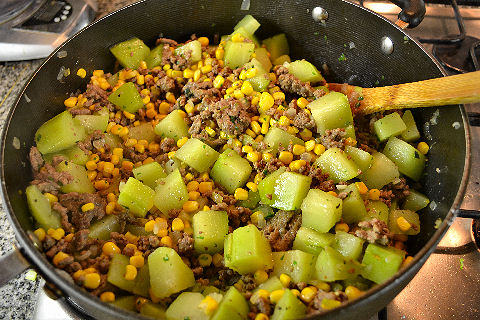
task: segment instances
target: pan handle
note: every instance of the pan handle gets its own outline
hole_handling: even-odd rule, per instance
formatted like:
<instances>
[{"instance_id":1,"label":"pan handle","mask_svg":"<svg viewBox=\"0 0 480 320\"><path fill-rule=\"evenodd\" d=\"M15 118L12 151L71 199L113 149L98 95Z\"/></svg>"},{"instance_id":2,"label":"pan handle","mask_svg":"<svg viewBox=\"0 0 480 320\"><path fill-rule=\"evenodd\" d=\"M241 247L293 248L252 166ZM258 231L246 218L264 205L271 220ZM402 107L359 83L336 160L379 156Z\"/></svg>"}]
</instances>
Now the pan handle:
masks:
<instances>
[{"instance_id":1,"label":"pan handle","mask_svg":"<svg viewBox=\"0 0 480 320\"><path fill-rule=\"evenodd\" d=\"M397 21L397 25L404 29L407 27L409 28L413 28L419 25L423 19L425 15L426 11L424 0L389 0L393 3L403 9L399 14L398 17L400 21Z\"/></svg>"},{"instance_id":2,"label":"pan handle","mask_svg":"<svg viewBox=\"0 0 480 320\"><path fill-rule=\"evenodd\" d=\"M14 278L21 273L32 266L30 264L18 249L14 250L0 257L0 287L4 286L8 281Z\"/></svg>"}]
</instances>

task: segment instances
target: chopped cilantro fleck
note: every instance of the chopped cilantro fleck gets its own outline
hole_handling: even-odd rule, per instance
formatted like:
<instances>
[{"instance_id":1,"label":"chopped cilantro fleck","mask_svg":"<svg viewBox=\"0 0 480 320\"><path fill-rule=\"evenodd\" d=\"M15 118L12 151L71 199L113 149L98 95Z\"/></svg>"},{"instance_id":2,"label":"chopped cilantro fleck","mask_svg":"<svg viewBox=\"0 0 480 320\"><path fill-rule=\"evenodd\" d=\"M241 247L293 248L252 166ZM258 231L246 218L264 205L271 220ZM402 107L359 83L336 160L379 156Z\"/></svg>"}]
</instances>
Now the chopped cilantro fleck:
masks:
<instances>
[{"instance_id":1,"label":"chopped cilantro fleck","mask_svg":"<svg viewBox=\"0 0 480 320\"><path fill-rule=\"evenodd\" d=\"M464 258L460 258L459 262L460 260L460 269L463 270L464 270Z\"/></svg>"},{"instance_id":2,"label":"chopped cilantro fleck","mask_svg":"<svg viewBox=\"0 0 480 320\"><path fill-rule=\"evenodd\" d=\"M314 32L314 35L317 36L319 35L319 32Z\"/></svg>"},{"instance_id":3,"label":"chopped cilantro fleck","mask_svg":"<svg viewBox=\"0 0 480 320\"><path fill-rule=\"evenodd\" d=\"M164 262L165 261L169 261L169 257L168 256L164 256L166 257L163 257Z\"/></svg>"},{"instance_id":4,"label":"chopped cilantro fleck","mask_svg":"<svg viewBox=\"0 0 480 320\"><path fill-rule=\"evenodd\" d=\"M297 265L297 261L293 261L293 265Z\"/></svg>"},{"instance_id":5,"label":"chopped cilantro fleck","mask_svg":"<svg viewBox=\"0 0 480 320\"><path fill-rule=\"evenodd\" d=\"M343 52L340 57L339 56L338 61L345 61L347 59L344 54Z\"/></svg>"}]
</instances>

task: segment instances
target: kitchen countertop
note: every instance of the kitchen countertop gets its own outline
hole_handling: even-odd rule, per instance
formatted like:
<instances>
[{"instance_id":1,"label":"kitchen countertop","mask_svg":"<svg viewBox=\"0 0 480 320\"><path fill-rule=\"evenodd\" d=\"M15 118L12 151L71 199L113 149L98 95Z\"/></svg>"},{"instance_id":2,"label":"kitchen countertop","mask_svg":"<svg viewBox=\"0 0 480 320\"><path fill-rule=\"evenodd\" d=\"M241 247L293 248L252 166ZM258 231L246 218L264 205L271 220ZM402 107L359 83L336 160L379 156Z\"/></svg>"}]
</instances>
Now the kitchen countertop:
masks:
<instances>
[{"instance_id":1,"label":"kitchen countertop","mask_svg":"<svg viewBox=\"0 0 480 320\"><path fill-rule=\"evenodd\" d=\"M40 281L39 276L34 280L29 280L25 278L28 270L7 283L4 287L0 288L0 319L31 319L33 314L38 295L41 288L39 285ZM2 131L5 120L10 110L14 104L25 83L41 63L43 59L20 62L12 62L0 63L0 131ZM2 200L0 198L0 255L4 255L12 250L15 243L14 233L7 218ZM138 0L98 0L98 18L110 12L127 5L135 2Z\"/></svg>"}]
</instances>

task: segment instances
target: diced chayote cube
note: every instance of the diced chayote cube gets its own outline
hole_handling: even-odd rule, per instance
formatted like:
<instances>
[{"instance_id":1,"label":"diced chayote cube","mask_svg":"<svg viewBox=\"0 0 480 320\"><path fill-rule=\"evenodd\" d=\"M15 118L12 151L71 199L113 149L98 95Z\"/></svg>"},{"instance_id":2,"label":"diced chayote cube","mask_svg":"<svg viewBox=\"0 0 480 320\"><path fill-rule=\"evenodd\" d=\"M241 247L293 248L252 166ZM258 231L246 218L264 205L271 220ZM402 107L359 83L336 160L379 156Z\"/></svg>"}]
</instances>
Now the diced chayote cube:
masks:
<instances>
[{"instance_id":1,"label":"diced chayote cube","mask_svg":"<svg viewBox=\"0 0 480 320\"><path fill-rule=\"evenodd\" d=\"M306 316L307 307L287 288L282 296L275 306L274 312L271 318L273 320L280 320L301 319Z\"/></svg>"},{"instance_id":2,"label":"diced chayote cube","mask_svg":"<svg viewBox=\"0 0 480 320\"><path fill-rule=\"evenodd\" d=\"M190 138L179 150L176 151L175 156L178 159L184 162L191 167L199 172L205 172L209 170L215 162L219 156L219 153L209 146L198 139L194 138Z\"/></svg>"},{"instance_id":3,"label":"diced chayote cube","mask_svg":"<svg viewBox=\"0 0 480 320\"><path fill-rule=\"evenodd\" d=\"M149 143L155 140L156 135L154 129L150 121L145 123L141 123L141 124L137 126L129 127L129 138L131 138L139 140L147 140Z\"/></svg>"},{"instance_id":4,"label":"diced chayote cube","mask_svg":"<svg viewBox=\"0 0 480 320\"><path fill-rule=\"evenodd\" d=\"M416 212L408 210L400 210L392 210L389 215L388 222L388 228L391 233L396 234L417 235L420 231L420 220L419 216ZM402 230L398 224L398 218L402 217L412 226L406 230Z\"/></svg>"},{"instance_id":5,"label":"diced chayote cube","mask_svg":"<svg viewBox=\"0 0 480 320\"><path fill-rule=\"evenodd\" d=\"M376 218L388 224L389 209L387 205L383 202L379 200L370 200L366 206L365 205L366 209L367 212L365 218L362 220L370 220L374 218Z\"/></svg>"},{"instance_id":6,"label":"diced chayote cube","mask_svg":"<svg viewBox=\"0 0 480 320\"><path fill-rule=\"evenodd\" d=\"M132 295L128 296L124 296L116 298L113 302L110 302L110 304L122 309L134 312L137 312L136 305L136 303L137 297L136 297Z\"/></svg>"},{"instance_id":7,"label":"diced chayote cube","mask_svg":"<svg viewBox=\"0 0 480 320\"><path fill-rule=\"evenodd\" d=\"M86 135L85 129L80 124L80 122L74 119L69 111L67 110L47 121L35 132L35 139L36 145L39 151L43 154L58 152L67 148L74 146L79 141L83 140Z\"/></svg>"},{"instance_id":8,"label":"diced chayote cube","mask_svg":"<svg viewBox=\"0 0 480 320\"><path fill-rule=\"evenodd\" d=\"M135 280L128 280L124 278L126 267L129 263L129 257L121 254L114 254L111 260L109 265L109 269L107 277L107 281L112 284L121 289L129 292L133 292L133 289L135 285Z\"/></svg>"},{"instance_id":9,"label":"diced chayote cube","mask_svg":"<svg viewBox=\"0 0 480 320\"><path fill-rule=\"evenodd\" d=\"M376 244L369 244L366 249L364 255L362 262L363 268L361 274L364 278L368 279L378 284L382 283L391 278L399 269L405 257L405 251L399 250L395 248L383 246Z\"/></svg>"},{"instance_id":10,"label":"diced chayote cube","mask_svg":"<svg viewBox=\"0 0 480 320\"><path fill-rule=\"evenodd\" d=\"M362 253L363 249L364 240L352 234L341 231L337 231L335 235L335 242L334 249L341 253L344 257L356 260L359 258Z\"/></svg>"},{"instance_id":11,"label":"diced chayote cube","mask_svg":"<svg viewBox=\"0 0 480 320\"><path fill-rule=\"evenodd\" d=\"M429 204L430 200L423 194L415 190L411 189L409 195L405 198L402 209L414 211L418 211L424 208Z\"/></svg>"},{"instance_id":12,"label":"diced chayote cube","mask_svg":"<svg viewBox=\"0 0 480 320\"><path fill-rule=\"evenodd\" d=\"M218 158L211 170L210 175L214 181L226 189L228 193L233 194L237 188L242 187L248 180L252 171L252 168L247 160L241 157L238 153L231 149L226 149Z\"/></svg>"},{"instance_id":13,"label":"diced chayote cube","mask_svg":"<svg viewBox=\"0 0 480 320\"><path fill-rule=\"evenodd\" d=\"M286 171L286 167L282 166L274 172L268 175L268 176L261 180L261 181L258 185L258 190L260 197L262 203L266 205L271 205L273 202L273 195L275 190L274 190L278 177Z\"/></svg>"},{"instance_id":14,"label":"diced chayote cube","mask_svg":"<svg viewBox=\"0 0 480 320\"><path fill-rule=\"evenodd\" d=\"M75 146L60 151L43 155L45 162L50 163L52 162L54 156L62 156L76 164L81 166L85 166L86 162L89 160L89 156L81 149L76 145L73 145Z\"/></svg>"},{"instance_id":15,"label":"diced chayote cube","mask_svg":"<svg viewBox=\"0 0 480 320\"><path fill-rule=\"evenodd\" d=\"M154 295L159 298L164 298L195 285L195 280L193 272L183 261L176 251L174 249L166 247L160 247L148 256L148 263L150 275L150 281L151 289Z\"/></svg>"},{"instance_id":16,"label":"diced chayote cube","mask_svg":"<svg viewBox=\"0 0 480 320\"><path fill-rule=\"evenodd\" d=\"M182 138L188 136L188 127L183 118L181 114L180 110L174 110L171 112L155 126L155 133L161 137L166 137L171 138L177 141Z\"/></svg>"},{"instance_id":17,"label":"diced chayote cube","mask_svg":"<svg viewBox=\"0 0 480 320\"><path fill-rule=\"evenodd\" d=\"M116 215L107 215L99 221L97 221L90 225L89 229L89 233L88 235L90 238L102 240L108 240L111 238L110 235L111 232L116 232L120 231L120 221Z\"/></svg>"},{"instance_id":18,"label":"diced chayote cube","mask_svg":"<svg viewBox=\"0 0 480 320\"><path fill-rule=\"evenodd\" d=\"M419 181L423 172L425 165L425 156L421 153L415 148L408 143L395 137L391 137L388 141L382 153L395 163L398 167L399 172L416 181Z\"/></svg>"},{"instance_id":19,"label":"diced chayote cube","mask_svg":"<svg viewBox=\"0 0 480 320\"><path fill-rule=\"evenodd\" d=\"M123 206L127 208L131 213L138 217L144 217L148 211L152 208L154 203L155 191L151 188L131 176L121 190L118 199L118 203Z\"/></svg>"},{"instance_id":20,"label":"diced chayote cube","mask_svg":"<svg viewBox=\"0 0 480 320\"><path fill-rule=\"evenodd\" d=\"M302 214L302 226L305 227L311 228L319 232L327 232L334 226L336 222L340 221L342 213L342 200L319 189L310 189L301 206Z\"/></svg>"},{"instance_id":21,"label":"diced chayote cube","mask_svg":"<svg viewBox=\"0 0 480 320\"><path fill-rule=\"evenodd\" d=\"M186 186L180 173L178 168L173 171L166 177L160 179L157 184L155 191L154 204L160 211L166 215L168 215L169 211L173 209L178 209L182 208L183 204L188 200L188 192Z\"/></svg>"},{"instance_id":22,"label":"diced chayote cube","mask_svg":"<svg viewBox=\"0 0 480 320\"><path fill-rule=\"evenodd\" d=\"M321 135L325 134L325 130L328 130L340 128L346 128L351 125L353 125L353 117L348 99L344 94L332 91L308 104L307 108L309 108L315 121L317 128L317 132Z\"/></svg>"},{"instance_id":23,"label":"diced chayote cube","mask_svg":"<svg viewBox=\"0 0 480 320\"><path fill-rule=\"evenodd\" d=\"M305 282L309 281L312 277L313 273L315 269L315 255L298 250L289 250L291 251L275 252L272 253L274 261L274 265L273 274L279 276L282 274L286 274L290 276L294 283Z\"/></svg>"},{"instance_id":24,"label":"diced chayote cube","mask_svg":"<svg viewBox=\"0 0 480 320\"><path fill-rule=\"evenodd\" d=\"M327 150L323 153L320 156L314 163L314 166L321 168L323 173L328 173L330 179L337 183L343 181L347 181L354 178L360 174L361 172L359 168L352 160L348 158L345 152L338 148L334 147Z\"/></svg>"},{"instance_id":25,"label":"diced chayote cube","mask_svg":"<svg viewBox=\"0 0 480 320\"><path fill-rule=\"evenodd\" d=\"M284 33L280 33L264 40L262 42L270 53L270 59L273 61L277 58L283 55L287 55L291 52L289 52L289 48L288 41L285 34Z\"/></svg>"},{"instance_id":26,"label":"diced chayote cube","mask_svg":"<svg viewBox=\"0 0 480 320\"><path fill-rule=\"evenodd\" d=\"M255 48L255 44L251 42L237 42L227 41L227 42L224 48L225 50L224 57L225 65L233 69L237 68L242 66L250 60L251 56L254 52Z\"/></svg>"},{"instance_id":27,"label":"diced chayote cube","mask_svg":"<svg viewBox=\"0 0 480 320\"><path fill-rule=\"evenodd\" d=\"M335 236L331 233L326 232L324 233L320 233L312 229L304 227L300 227L296 235L295 239L293 243L293 249L300 250L314 255L318 255L326 246L333 246L335 240Z\"/></svg>"},{"instance_id":28,"label":"diced chayote cube","mask_svg":"<svg viewBox=\"0 0 480 320\"><path fill-rule=\"evenodd\" d=\"M191 63L195 63L201 60L202 56L201 57L202 53L201 45L200 41L196 40L194 40L187 43L186 44L175 49L175 54L180 56L184 56L188 50L189 51L190 51L191 56L190 61Z\"/></svg>"},{"instance_id":29,"label":"diced chayote cube","mask_svg":"<svg viewBox=\"0 0 480 320\"><path fill-rule=\"evenodd\" d=\"M157 162L152 162L147 164L137 167L132 170L135 178L146 185L153 189L155 189L157 185L157 179L163 178L167 176L162 166Z\"/></svg>"},{"instance_id":30,"label":"diced chayote cube","mask_svg":"<svg viewBox=\"0 0 480 320\"><path fill-rule=\"evenodd\" d=\"M364 172L369 169L372 163L373 159L372 155L369 153L361 149L347 145L345 148L345 152L351 159L360 169L363 173Z\"/></svg>"},{"instance_id":31,"label":"diced chayote cube","mask_svg":"<svg viewBox=\"0 0 480 320\"><path fill-rule=\"evenodd\" d=\"M97 114L89 115L78 115L75 117L85 129L88 135L97 130L104 132L107 127L109 119L109 112L107 108L102 108Z\"/></svg>"},{"instance_id":32,"label":"diced chayote cube","mask_svg":"<svg viewBox=\"0 0 480 320\"><path fill-rule=\"evenodd\" d=\"M243 296L233 285L225 294L218 308L213 315L211 319L214 320L220 320L229 319L234 320L239 319L246 319L249 309L246 299Z\"/></svg>"},{"instance_id":33,"label":"diced chayote cube","mask_svg":"<svg viewBox=\"0 0 480 320\"><path fill-rule=\"evenodd\" d=\"M194 233L194 247L196 252L200 254L205 253L213 254L223 250L225 238L228 233L228 214L224 211L215 211L211 210L209 211L201 211L195 214L192 219L192 225Z\"/></svg>"},{"instance_id":34,"label":"diced chayote cube","mask_svg":"<svg viewBox=\"0 0 480 320\"><path fill-rule=\"evenodd\" d=\"M140 309L140 313L141 315L156 319L165 319L166 317L165 311L166 311L165 307L163 305L155 303L149 302L145 302L147 303L143 303Z\"/></svg>"},{"instance_id":35,"label":"diced chayote cube","mask_svg":"<svg viewBox=\"0 0 480 320\"><path fill-rule=\"evenodd\" d=\"M373 159L372 164L368 170L359 175L360 180L364 182L368 188L373 189L373 188L380 189L387 184L393 181L399 177L399 171L397 165L393 162L387 157L383 154L379 152L372 153Z\"/></svg>"},{"instance_id":36,"label":"diced chayote cube","mask_svg":"<svg viewBox=\"0 0 480 320\"><path fill-rule=\"evenodd\" d=\"M183 292L172 302L166 311L166 319L171 320L208 320L209 317L199 306L202 301L204 297L201 293L195 292Z\"/></svg>"},{"instance_id":37,"label":"diced chayote cube","mask_svg":"<svg viewBox=\"0 0 480 320\"><path fill-rule=\"evenodd\" d=\"M283 172L277 179L274 188L274 192L272 198L273 202L270 206L283 210L295 210L299 209L309 189L312 180L311 177L294 172Z\"/></svg>"},{"instance_id":38,"label":"diced chayote cube","mask_svg":"<svg viewBox=\"0 0 480 320\"><path fill-rule=\"evenodd\" d=\"M141 108L143 108L144 104L142 98L139 93L134 83L132 82L127 82L121 86L115 91L110 94L108 98L109 101L121 109L121 110L133 113L137 112Z\"/></svg>"},{"instance_id":39,"label":"diced chayote cube","mask_svg":"<svg viewBox=\"0 0 480 320\"><path fill-rule=\"evenodd\" d=\"M402 118L406 126L406 130L401 134L402 139L408 142L417 141L420 137L420 133L415 122L412 112L410 110L406 110L403 115Z\"/></svg>"},{"instance_id":40,"label":"diced chayote cube","mask_svg":"<svg viewBox=\"0 0 480 320\"><path fill-rule=\"evenodd\" d=\"M241 27L245 29L245 31L252 35L254 34L256 30L260 27L260 24L252 15L248 14L249 15L246 15L235 25L234 30L236 30Z\"/></svg>"},{"instance_id":41,"label":"diced chayote cube","mask_svg":"<svg viewBox=\"0 0 480 320\"><path fill-rule=\"evenodd\" d=\"M161 65L162 61L163 51L164 46L165 45L161 44L160 45L151 50L149 54L145 59L146 64L148 69L151 69L157 66Z\"/></svg>"},{"instance_id":42,"label":"diced chayote cube","mask_svg":"<svg viewBox=\"0 0 480 320\"><path fill-rule=\"evenodd\" d=\"M299 138L277 127L271 127L265 136L263 142L271 149L273 153L277 153L280 146L287 149L290 143L294 145L297 144L304 146L304 142Z\"/></svg>"},{"instance_id":43,"label":"diced chayote cube","mask_svg":"<svg viewBox=\"0 0 480 320\"><path fill-rule=\"evenodd\" d=\"M324 81L324 78L315 66L309 62L303 59L304 60L297 60L289 64L288 69L289 73L293 74L297 78L303 82L309 82L313 84Z\"/></svg>"},{"instance_id":44,"label":"diced chayote cube","mask_svg":"<svg viewBox=\"0 0 480 320\"><path fill-rule=\"evenodd\" d=\"M318 256L316 263L316 278L323 281L332 281L343 280L355 277L360 270L360 264L353 260L345 258L343 255L336 250L330 247L326 247Z\"/></svg>"},{"instance_id":45,"label":"diced chayote cube","mask_svg":"<svg viewBox=\"0 0 480 320\"><path fill-rule=\"evenodd\" d=\"M60 172L66 172L70 174L73 179L68 183L61 186L60 191L64 193L74 192L83 193L94 193L95 189L92 183L89 179L85 167L78 165L73 162L67 161L62 161L57 165L56 170Z\"/></svg>"},{"instance_id":46,"label":"diced chayote cube","mask_svg":"<svg viewBox=\"0 0 480 320\"><path fill-rule=\"evenodd\" d=\"M400 116L397 112L394 112L374 122L373 127L378 139L382 142L393 136L401 135L406 130L406 126Z\"/></svg>"},{"instance_id":47,"label":"diced chayote cube","mask_svg":"<svg viewBox=\"0 0 480 320\"><path fill-rule=\"evenodd\" d=\"M111 53L112 53L122 66L126 68L135 69L139 67L141 61L146 59L150 52L149 47L144 44L143 41L137 38L133 38L117 44L110 48Z\"/></svg>"},{"instance_id":48,"label":"diced chayote cube","mask_svg":"<svg viewBox=\"0 0 480 320\"><path fill-rule=\"evenodd\" d=\"M352 223L356 223L363 220L368 215L366 210L364 201L358 190L354 182L341 191L347 194L343 200L342 207L342 219L348 224Z\"/></svg>"},{"instance_id":49,"label":"diced chayote cube","mask_svg":"<svg viewBox=\"0 0 480 320\"><path fill-rule=\"evenodd\" d=\"M49 200L42 194L36 185L31 185L26 188L26 192L27 202L31 213L38 225L46 230L50 229L48 228L56 229L61 227L61 221L60 216L57 212L52 210Z\"/></svg>"}]
</instances>

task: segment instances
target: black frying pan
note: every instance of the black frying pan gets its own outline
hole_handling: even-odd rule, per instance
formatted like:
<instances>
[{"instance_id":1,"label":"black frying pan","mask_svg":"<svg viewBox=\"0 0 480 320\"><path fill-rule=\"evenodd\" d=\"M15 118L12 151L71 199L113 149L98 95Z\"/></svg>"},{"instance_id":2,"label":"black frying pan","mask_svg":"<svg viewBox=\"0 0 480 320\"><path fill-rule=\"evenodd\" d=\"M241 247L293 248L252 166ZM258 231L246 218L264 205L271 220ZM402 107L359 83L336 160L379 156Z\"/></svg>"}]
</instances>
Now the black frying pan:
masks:
<instances>
[{"instance_id":1,"label":"black frying pan","mask_svg":"<svg viewBox=\"0 0 480 320\"><path fill-rule=\"evenodd\" d=\"M364 87L402 83L443 76L441 68L419 45L396 26L372 12L342 0L298 1L250 1L249 11L240 10L242 0L228 1L217 0L169 1L152 0L141 2L121 10L104 18L83 30L56 50L36 72L27 84L8 118L2 141L2 186L5 204L19 244L18 252L8 257L15 262L20 253L42 274L57 295L67 297L87 314L100 319L130 319L135 315L109 306L67 281L46 259L29 238L33 223L22 192L32 178L31 170L27 162L28 152L34 140L34 132L41 124L63 110L63 102L70 93L86 86L87 80L72 76L56 80L62 66L74 71L83 66L89 74L95 69L111 70L115 61L107 49L112 45L135 36L152 45L159 34L181 41L186 41L193 32L199 35L229 34L235 24L246 14L251 14L261 22L259 38L265 38L279 32L286 32L289 41L292 58L305 58L318 66L329 65L326 77L329 82L346 82ZM353 319L366 318L381 309L398 294L421 267L454 218L465 188L469 164L469 137L468 126L463 106L439 108L438 124L429 125L427 140L431 146L426 176L422 181L426 195L437 204L436 209L427 208L421 213L422 233L409 241L410 253L415 254L414 261L393 278L371 290L361 298L324 314L325 319ZM418 125L429 122L436 110L437 109L413 110ZM317 6L328 12L328 18L323 22L314 21L311 13ZM404 11L404 18L413 20L412 25L417 24L423 15L421 5L416 12ZM388 54L381 48L386 36L393 42L393 51ZM16 149L12 143L15 137L21 141L21 149ZM12 266L1 266L0 274L6 274ZM444 221L439 228L433 228L438 217ZM445 173L438 174L435 169L449 167ZM460 123L460 130L452 127L454 122ZM343 54L347 60L337 59ZM66 54L58 55L59 50Z\"/></svg>"}]
</instances>

